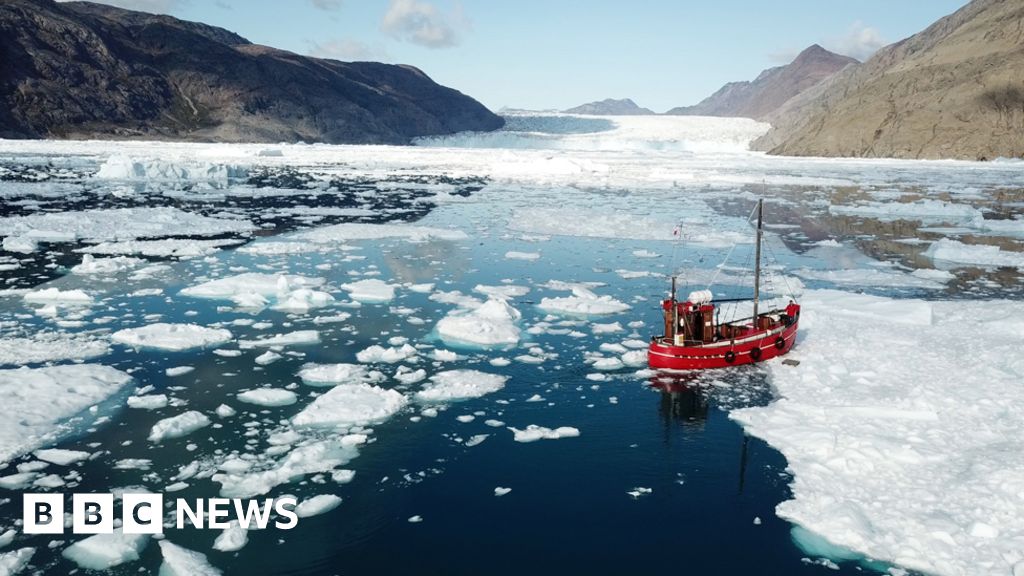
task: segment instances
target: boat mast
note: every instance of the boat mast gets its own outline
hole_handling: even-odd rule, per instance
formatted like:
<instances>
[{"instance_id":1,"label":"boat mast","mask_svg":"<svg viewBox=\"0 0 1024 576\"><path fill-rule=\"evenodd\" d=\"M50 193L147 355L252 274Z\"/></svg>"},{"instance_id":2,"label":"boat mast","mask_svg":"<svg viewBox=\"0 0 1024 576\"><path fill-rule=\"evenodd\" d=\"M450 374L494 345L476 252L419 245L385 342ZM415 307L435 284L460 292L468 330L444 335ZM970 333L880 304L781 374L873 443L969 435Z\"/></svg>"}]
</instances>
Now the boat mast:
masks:
<instances>
[{"instance_id":1,"label":"boat mast","mask_svg":"<svg viewBox=\"0 0 1024 576\"><path fill-rule=\"evenodd\" d=\"M755 255L754 285L753 304L753 325L755 330L757 329L760 278L761 256L761 246L763 230L763 198L758 200L757 215L756 242Z\"/></svg>"}]
</instances>

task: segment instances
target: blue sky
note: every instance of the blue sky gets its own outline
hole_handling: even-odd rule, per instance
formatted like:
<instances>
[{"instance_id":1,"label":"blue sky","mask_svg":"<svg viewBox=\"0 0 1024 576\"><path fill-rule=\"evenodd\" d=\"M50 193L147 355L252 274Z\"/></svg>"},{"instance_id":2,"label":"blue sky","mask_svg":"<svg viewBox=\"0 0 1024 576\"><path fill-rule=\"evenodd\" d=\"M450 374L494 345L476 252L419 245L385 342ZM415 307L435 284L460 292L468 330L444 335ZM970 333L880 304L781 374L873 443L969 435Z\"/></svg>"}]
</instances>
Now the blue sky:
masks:
<instances>
[{"instance_id":1,"label":"blue sky","mask_svg":"<svg viewBox=\"0 0 1024 576\"><path fill-rule=\"evenodd\" d=\"M675 106L693 104L729 81L751 79L764 68L784 63L813 43L862 58L879 46L910 36L964 5L967 0L772 0L637 0L592 0L585 2L525 0L510 2L475 0L105 0L109 3L166 13L227 28L255 42L297 52L347 60L368 59L416 65L439 82L471 95L495 111L503 106L538 109L561 109L597 99L631 97L639 104L660 112Z\"/></svg>"}]
</instances>

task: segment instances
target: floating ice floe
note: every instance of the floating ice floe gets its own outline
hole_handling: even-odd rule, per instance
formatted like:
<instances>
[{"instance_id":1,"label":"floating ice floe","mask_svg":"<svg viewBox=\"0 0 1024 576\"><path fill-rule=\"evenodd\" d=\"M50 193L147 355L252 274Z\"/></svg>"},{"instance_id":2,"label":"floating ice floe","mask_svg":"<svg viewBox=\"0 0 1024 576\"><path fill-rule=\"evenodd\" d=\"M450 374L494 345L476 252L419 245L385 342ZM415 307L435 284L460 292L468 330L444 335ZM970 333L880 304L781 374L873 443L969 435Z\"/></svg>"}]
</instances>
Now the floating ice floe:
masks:
<instances>
[{"instance_id":1,"label":"floating ice floe","mask_svg":"<svg viewBox=\"0 0 1024 576\"><path fill-rule=\"evenodd\" d=\"M379 362L394 363L409 359L418 355L417 349L407 343L397 347L391 347L385 348L379 345L372 345L365 349L357 353L357 361L364 363L375 363Z\"/></svg>"},{"instance_id":2,"label":"floating ice floe","mask_svg":"<svg viewBox=\"0 0 1024 576\"><path fill-rule=\"evenodd\" d=\"M340 384L369 383L377 383L384 380L384 375L377 371L371 371L366 366L358 364L337 363L339 364L307 364L299 371L298 375L306 384L314 386L334 386Z\"/></svg>"},{"instance_id":3,"label":"floating ice floe","mask_svg":"<svg viewBox=\"0 0 1024 576\"><path fill-rule=\"evenodd\" d=\"M35 552L35 548L30 547L26 547L10 552L0 553L0 574L9 575L19 574L28 564Z\"/></svg>"},{"instance_id":4,"label":"floating ice floe","mask_svg":"<svg viewBox=\"0 0 1024 576\"><path fill-rule=\"evenodd\" d=\"M937 261L968 265L975 265L983 267L1014 267L1024 269L1024 252L1003 251L1000 247L991 245L967 244L954 240L943 238L931 244L923 254Z\"/></svg>"},{"instance_id":5,"label":"floating ice floe","mask_svg":"<svg viewBox=\"0 0 1024 576\"><path fill-rule=\"evenodd\" d=\"M834 204L829 206L830 214L870 217L881 221L912 220L928 223L963 223L972 221L975 217L980 217L980 212L969 205L930 199L923 199L913 202L872 202L855 205L846 205Z\"/></svg>"},{"instance_id":6,"label":"floating ice floe","mask_svg":"<svg viewBox=\"0 0 1024 576\"><path fill-rule=\"evenodd\" d=\"M34 368L0 370L0 398L4 399L4 409L0 414L0 462L4 462L57 440L77 428L68 420L111 397L132 381L131 376L111 367L94 364L83 364ZM97 411L91 418L100 416Z\"/></svg>"},{"instance_id":7,"label":"floating ice floe","mask_svg":"<svg viewBox=\"0 0 1024 576\"><path fill-rule=\"evenodd\" d=\"M96 258L90 254L83 255L81 263L72 267L70 271L75 274L89 275L102 274L106 275L111 274L115 274L135 267L145 262L144 260L125 256L120 256L108 258Z\"/></svg>"},{"instance_id":8,"label":"floating ice floe","mask_svg":"<svg viewBox=\"0 0 1024 576\"><path fill-rule=\"evenodd\" d=\"M13 337L9 338L0 338L0 365L21 365L70 360L80 361L107 355L110 351L109 343L88 334L73 334L57 332L39 332L30 337L24 338Z\"/></svg>"},{"instance_id":9,"label":"floating ice floe","mask_svg":"<svg viewBox=\"0 0 1024 576\"><path fill-rule=\"evenodd\" d=\"M525 286L521 286L510 284L506 284L494 286L477 284L474 288L473 291L492 297L510 299L524 296L530 292L530 288Z\"/></svg>"},{"instance_id":10,"label":"floating ice floe","mask_svg":"<svg viewBox=\"0 0 1024 576\"><path fill-rule=\"evenodd\" d=\"M100 166L93 178L101 180L180 182L184 181L219 182L226 182L230 179L244 178L248 176L248 168L224 164L190 160L169 162L163 159L143 159L120 155L110 155Z\"/></svg>"},{"instance_id":11,"label":"floating ice floe","mask_svg":"<svg viewBox=\"0 0 1024 576\"><path fill-rule=\"evenodd\" d=\"M571 285L572 297L543 298L537 307L550 312L577 315L599 315L619 313L628 310L630 306L609 296L599 296L583 285Z\"/></svg>"},{"instance_id":12,"label":"floating ice floe","mask_svg":"<svg viewBox=\"0 0 1024 576\"><path fill-rule=\"evenodd\" d=\"M438 322L436 328L441 339L447 343L457 345L472 345L488 347L498 346L503 347L513 346L519 342L520 331L516 324L522 315L503 298L490 298L487 302L472 310L457 310L450 313Z\"/></svg>"},{"instance_id":13,"label":"floating ice floe","mask_svg":"<svg viewBox=\"0 0 1024 576\"><path fill-rule=\"evenodd\" d=\"M161 240L133 240L109 242L105 242L76 249L75 252L87 254L96 254L115 255L119 254L136 255L151 257L187 259L210 255L226 247L239 244L241 240L224 239L210 240L182 239L165 239Z\"/></svg>"},{"instance_id":14,"label":"floating ice floe","mask_svg":"<svg viewBox=\"0 0 1024 576\"><path fill-rule=\"evenodd\" d=\"M276 407L285 406L293 404L297 401L297 395L293 392L289 390L276 388L260 388L258 389L250 390L237 394L236 398L240 401L245 403L268 407Z\"/></svg>"},{"instance_id":15,"label":"floating ice floe","mask_svg":"<svg viewBox=\"0 0 1024 576\"><path fill-rule=\"evenodd\" d=\"M530 252L508 251L505 255L505 259L524 260L531 261L538 260L541 256L541 254L537 252Z\"/></svg>"},{"instance_id":16,"label":"floating ice floe","mask_svg":"<svg viewBox=\"0 0 1024 576\"><path fill-rule=\"evenodd\" d=\"M206 236L225 233L248 233L256 227L247 220L215 218L187 212L171 207L140 207L138 208L102 209L79 211L49 212L0 218L0 235L9 238L24 238L28 240L24 247L42 241L56 241L67 242L79 240L88 240L100 242L119 241L184 234L192 236Z\"/></svg>"},{"instance_id":17,"label":"floating ice floe","mask_svg":"<svg viewBox=\"0 0 1024 576\"><path fill-rule=\"evenodd\" d=\"M504 496L512 491L512 489L508 487L496 487L494 490L494 495L498 497Z\"/></svg>"},{"instance_id":18,"label":"floating ice floe","mask_svg":"<svg viewBox=\"0 0 1024 576\"><path fill-rule=\"evenodd\" d=\"M212 479L221 484L220 496L232 498L251 498L267 493L276 487L307 475L327 472L339 466L343 466L359 455L358 446L366 442L366 436L361 434L349 434L344 436L306 442L287 452L281 461L268 469L251 472L237 472L213 474Z\"/></svg>"},{"instance_id":19,"label":"floating ice floe","mask_svg":"<svg viewBox=\"0 0 1024 576\"><path fill-rule=\"evenodd\" d=\"M223 552L233 552L241 549L248 543L248 529L242 528L237 520L233 520L229 522L229 527L224 529L221 534L217 536L212 547L216 550Z\"/></svg>"},{"instance_id":20,"label":"floating ice floe","mask_svg":"<svg viewBox=\"0 0 1024 576\"><path fill-rule=\"evenodd\" d=\"M132 396L128 398L126 403L130 408L150 410L165 408L169 403L169 398L164 394L151 394L142 396Z\"/></svg>"},{"instance_id":21,"label":"floating ice floe","mask_svg":"<svg viewBox=\"0 0 1024 576\"><path fill-rule=\"evenodd\" d=\"M385 421L406 406L407 398L399 392L361 383L335 386L319 397L292 418L292 424L297 427L318 428L345 428L368 425Z\"/></svg>"},{"instance_id":22,"label":"floating ice floe","mask_svg":"<svg viewBox=\"0 0 1024 576\"><path fill-rule=\"evenodd\" d=\"M879 560L896 562L903 568L934 574L1014 573L1024 556L1007 554L1007 548L1024 539L1024 499L1024 439L1016 432L1024 428L1024 413L1006 407L1024 403L1024 355L1024 303L1017 301L933 301L894 299L832 291L809 291L802 300L801 340L788 357L801 361L798 367L769 362L778 399L769 406L743 409L730 413L749 433L763 439L783 453L793 474L792 499L777 506L778 515L819 535L831 543Z\"/></svg>"},{"instance_id":23,"label":"floating ice floe","mask_svg":"<svg viewBox=\"0 0 1024 576\"><path fill-rule=\"evenodd\" d=\"M39 290L29 291L23 295L23 301L31 303L57 303L75 305L89 305L93 303L92 296L80 289L62 290L55 288L48 288Z\"/></svg>"},{"instance_id":24,"label":"floating ice floe","mask_svg":"<svg viewBox=\"0 0 1024 576\"><path fill-rule=\"evenodd\" d=\"M480 397L503 389L508 377L469 369L461 369L439 372L430 378L431 382L423 387L423 389L415 394L415 400L424 403L435 403L464 400Z\"/></svg>"},{"instance_id":25,"label":"floating ice floe","mask_svg":"<svg viewBox=\"0 0 1024 576\"><path fill-rule=\"evenodd\" d=\"M351 298L359 302L372 303L382 303L394 299L396 286L377 279L364 279L355 282L343 284L340 287L350 293Z\"/></svg>"},{"instance_id":26,"label":"floating ice floe","mask_svg":"<svg viewBox=\"0 0 1024 576\"><path fill-rule=\"evenodd\" d=\"M96 534L76 542L64 549L62 555L66 558L76 563L79 567L89 570L107 570L116 566L129 562L137 561L149 540L149 534L125 534L122 528L116 528L112 534Z\"/></svg>"},{"instance_id":27,"label":"floating ice floe","mask_svg":"<svg viewBox=\"0 0 1024 576\"><path fill-rule=\"evenodd\" d=\"M342 501L340 497L330 494L320 494L304 500L299 503L295 506L295 514L300 518L305 518L325 513L338 507Z\"/></svg>"},{"instance_id":28,"label":"floating ice floe","mask_svg":"<svg viewBox=\"0 0 1024 576\"><path fill-rule=\"evenodd\" d=\"M513 432L515 442L527 443L545 439L557 439L575 437L579 436L580 432L577 428L571 427L561 427L554 429L543 427L536 425L529 425L524 429L519 429L509 426L509 430Z\"/></svg>"},{"instance_id":29,"label":"floating ice floe","mask_svg":"<svg viewBox=\"0 0 1024 576\"><path fill-rule=\"evenodd\" d=\"M945 281L941 281L937 275L924 272L919 275L917 270L910 274L896 270L885 268L876 268L833 270L813 270L804 268L793 271L793 274L807 280L820 280L843 286L931 289L931 290L944 289L946 285ZM943 279L949 279L953 276L946 274Z\"/></svg>"},{"instance_id":30,"label":"floating ice floe","mask_svg":"<svg viewBox=\"0 0 1024 576\"><path fill-rule=\"evenodd\" d=\"M275 308L287 311L292 310L305 311L312 308L324 306L334 301L330 294L315 290L325 283L324 278L308 277L295 275L252 273L243 273L236 275L209 281L183 289L179 294L190 297L231 301L240 307L261 308L275 302Z\"/></svg>"},{"instance_id":31,"label":"floating ice floe","mask_svg":"<svg viewBox=\"0 0 1024 576\"><path fill-rule=\"evenodd\" d=\"M153 348L174 351L179 351L216 345L231 341L233 337L230 331L220 328L212 328L191 324L181 324L157 323L138 328L123 329L111 334L111 340L118 343L138 348Z\"/></svg>"},{"instance_id":32,"label":"floating ice floe","mask_svg":"<svg viewBox=\"0 0 1024 576\"><path fill-rule=\"evenodd\" d=\"M42 449L34 451L33 455L40 460L61 466L67 466L87 459L92 455L89 452L63 449Z\"/></svg>"},{"instance_id":33,"label":"floating ice floe","mask_svg":"<svg viewBox=\"0 0 1024 576\"><path fill-rule=\"evenodd\" d=\"M391 238L400 238L412 241L443 240L454 241L464 240L469 237L460 230L427 227L404 224L377 224L345 223L289 234L286 238L292 240L306 241L320 244L329 243L341 243L360 240L375 240Z\"/></svg>"},{"instance_id":34,"label":"floating ice floe","mask_svg":"<svg viewBox=\"0 0 1024 576\"><path fill-rule=\"evenodd\" d=\"M182 437L190 434L206 426L210 425L211 421L207 416L197 411L192 410L173 417L163 419L154 424L147 439L153 442L161 442L168 439L172 439Z\"/></svg>"},{"instance_id":35,"label":"floating ice floe","mask_svg":"<svg viewBox=\"0 0 1024 576\"><path fill-rule=\"evenodd\" d=\"M163 561L159 572L160 576L221 576L221 571L211 565L205 554L184 548L165 540L159 540Z\"/></svg>"}]
</instances>

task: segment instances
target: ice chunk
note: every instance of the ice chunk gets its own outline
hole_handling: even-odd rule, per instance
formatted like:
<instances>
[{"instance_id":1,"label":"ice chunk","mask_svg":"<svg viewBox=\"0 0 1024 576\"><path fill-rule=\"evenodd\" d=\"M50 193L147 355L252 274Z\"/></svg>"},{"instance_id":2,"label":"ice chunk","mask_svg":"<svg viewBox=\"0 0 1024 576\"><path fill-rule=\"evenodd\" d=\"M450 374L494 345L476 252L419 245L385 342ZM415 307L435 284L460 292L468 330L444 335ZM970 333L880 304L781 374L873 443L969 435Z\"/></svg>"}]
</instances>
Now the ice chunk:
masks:
<instances>
[{"instance_id":1,"label":"ice chunk","mask_svg":"<svg viewBox=\"0 0 1024 576\"><path fill-rule=\"evenodd\" d=\"M80 211L42 212L21 216L0 217L0 235L5 236L34 238L43 240L70 241L77 240L110 241L184 234L195 236L206 236L225 233L243 233L252 231L256 227L247 220L208 217L171 207L136 207L138 208L98 209Z\"/></svg>"},{"instance_id":2,"label":"ice chunk","mask_svg":"<svg viewBox=\"0 0 1024 576\"><path fill-rule=\"evenodd\" d=\"M996 266L1024 268L1024 252L1003 251L999 246L976 244L965 244L945 237L935 242L925 251L924 255L938 261L985 266Z\"/></svg>"},{"instance_id":3,"label":"ice chunk","mask_svg":"<svg viewBox=\"0 0 1024 576\"><path fill-rule=\"evenodd\" d=\"M204 554L178 546L166 540L160 540L159 544L163 558L159 573L160 576L221 576L221 571L212 566Z\"/></svg>"},{"instance_id":4,"label":"ice chunk","mask_svg":"<svg viewBox=\"0 0 1024 576\"><path fill-rule=\"evenodd\" d=\"M93 364L46 367L31 369L0 370L0 396L3 400L4 409L0 413L0 462L5 462L18 455L31 451L58 439L74 429L67 420L114 395L131 381L131 376L114 368Z\"/></svg>"},{"instance_id":5,"label":"ice chunk","mask_svg":"<svg viewBox=\"0 0 1024 576\"><path fill-rule=\"evenodd\" d=\"M545 439L557 439L575 437L580 435L579 429L572 427L561 427L553 429L530 424L524 429L517 429L513 427L508 427L514 434L514 439L516 442L527 443Z\"/></svg>"},{"instance_id":6,"label":"ice chunk","mask_svg":"<svg viewBox=\"0 0 1024 576\"><path fill-rule=\"evenodd\" d=\"M272 351L268 351L260 355L255 358L254 361L257 365L263 366L268 365L282 358L280 354Z\"/></svg>"},{"instance_id":7,"label":"ice chunk","mask_svg":"<svg viewBox=\"0 0 1024 576\"><path fill-rule=\"evenodd\" d=\"M505 259L512 259L532 261L540 258L542 254L535 252L530 252L508 251L505 255Z\"/></svg>"},{"instance_id":8,"label":"ice chunk","mask_svg":"<svg viewBox=\"0 0 1024 576\"><path fill-rule=\"evenodd\" d=\"M231 520L228 528L225 528L219 536L214 540L213 549L224 552L233 552L241 549L248 543L248 530L241 527L237 520Z\"/></svg>"},{"instance_id":9,"label":"ice chunk","mask_svg":"<svg viewBox=\"0 0 1024 576\"><path fill-rule=\"evenodd\" d=\"M63 291L57 288L50 288L28 292L23 295L24 302L37 303L65 303L75 305L88 305L93 303L93 297L81 290L77 289Z\"/></svg>"},{"instance_id":10,"label":"ice chunk","mask_svg":"<svg viewBox=\"0 0 1024 576\"><path fill-rule=\"evenodd\" d=\"M246 178L249 171L243 167L192 160L171 162L164 159L142 159L116 154L105 159L93 178L104 180L137 181L152 182L156 181L171 182L192 181L215 182L226 182L230 179Z\"/></svg>"},{"instance_id":11,"label":"ice chunk","mask_svg":"<svg viewBox=\"0 0 1024 576\"><path fill-rule=\"evenodd\" d=\"M79 253L112 255L117 254L127 254L153 257L187 259L210 255L218 251L222 248L238 244L243 241L230 239L203 240L191 239L165 239L161 240L131 240L112 242L104 242L74 250ZM144 274L147 269L141 269L133 277ZM154 271L155 266L150 266L150 272Z\"/></svg>"},{"instance_id":12,"label":"ice chunk","mask_svg":"<svg viewBox=\"0 0 1024 576\"><path fill-rule=\"evenodd\" d=\"M74 543L63 551L62 555L76 563L79 567L91 570L107 570L115 566L138 560L142 551L148 542L150 536L143 534L125 534L122 528L116 528L112 534L96 534Z\"/></svg>"},{"instance_id":13,"label":"ice chunk","mask_svg":"<svg viewBox=\"0 0 1024 576\"><path fill-rule=\"evenodd\" d=\"M367 384L347 384L336 386L317 398L313 402L292 418L293 425L300 427L323 428L343 428L368 425L385 421L404 407L407 402L405 396L394 390L388 390Z\"/></svg>"},{"instance_id":14,"label":"ice chunk","mask_svg":"<svg viewBox=\"0 0 1024 576\"><path fill-rule=\"evenodd\" d=\"M35 548L27 547L10 552L0 553L0 575L14 575L20 573L28 564L35 552Z\"/></svg>"},{"instance_id":15,"label":"ice chunk","mask_svg":"<svg viewBox=\"0 0 1024 576\"><path fill-rule=\"evenodd\" d=\"M72 464L89 458L91 454L89 452L61 449L44 449L37 450L32 454L40 460L61 466L68 466Z\"/></svg>"},{"instance_id":16,"label":"ice chunk","mask_svg":"<svg viewBox=\"0 0 1024 576\"><path fill-rule=\"evenodd\" d=\"M630 306L609 296L599 296L589 289L581 285L574 285L570 287L574 296L554 298L543 298L538 307L549 312L579 315L598 315L619 313L628 310Z\"/></svg>"},{"instance_id":17,"label":"ice chunk","mask_svg":"<svg viewBox=\"0 0 1024 576\"><path fill-rule=\"evenodd\" d=\"M19 365L52 362L63 360L85 360L105 355L110 352L109 342L88 334L70 334L59 332L38 332L28 338L0 338L0 365Z\"/></svg>"},{"instance_id":18,"label":"ice chunk","mask_svg":"<svg viewBox=\"0 0 1024 576\"><path fill-rule=\"evenodd\" d=\"M339 364L307 364L297 373L304 383L314 386L331 386L339 384L364 383L375 383L383 380L383 375L375 371L371 371L365 366L358 364L337 363Z\"/></svg>"},{"instance_id":19,"label":"ice chunk","mask_svg":"<svg viewBox=\"0 0 1024 576\"><path fill-rule=\"evenodd\" d=\"M239 393L236 397L239 401L260 406L273 407L287 406L293 404L297 401L297 397L295 393L289 390L277 388L260 388Z\"/></svg>"},{"instance_id":20,"label":"ice chunk","mask_svg":"<svg viewBox=\"0 0 1024 576\"><path fill-rule=\"evenodd\" d=\"M216 345L232 340L233 336L230 331L220 328L210 328L192 324L157 323L138 328L123 329L111 334L111 340L118 343L139 348L153 348L174 351L179 351Z\"/></svg>"},{"instance_id":21,"label":"ice chunk","mask_svg":"<svg viewBox=\"0 0 1024 576\"><path fill-rule=\"evenodd\" d=\"M258 307L272 300L287 302L295 294L296 301L291 304L301 304L304 300L307 304L318 303L322 306L334 299L328 294L312 290L323 285L325 280L321 278L279 274L244 273L209 281L183 289L179 294L191 297L232 301L241 306Z\"/></svg>"},{"instance_id":22,"label":"ice chunk","mask_svg":"<svg viewBox=\"0 0 1024 576\"><path fill-rule=\"evenodd\" d=\"M507 487L496 487L494 490L494 495L498 497L504 496L512 491L512 489Z\"/></svg>"},{"instance_id":23,"label":"ice chunk","mask_svg":"<svg viewBox=\"0 0 1024 576\"><path fill-rule=\"evenodd\" d=\"M85 254L82 259L81 263L72 267L71 272L75 274L91 275L92 274L102 274L106 275L115 274L137 266L145 261L141 259L122 256L109 258L102 258L98 259L90 254Z\"/></svg>"},{"instance_id":24,"label":"ice chunk","mask_svg":"<svg viewBox=\"0 0 1024 576\"><path fill-rule=\"evenodd\" d=\"M430 378L431 382L424 386L422 390L415 394L415 400L424 403L432 403L464 400L483 396L503 389L508 378L505 376L466 369L439 372Z\"/></svg>"},{"instance_id":25,"label":"ice chunk","mask_svg":"<svg viewBox=\"0 0 1024 576\"><path fill-rule=\"evenodd\" d=\"M194 371L194 367L190 366L179 366L165 369L165 374L169 377L175 377L189 373Z\"/></svg>"},{"instance_id":26,"label":"ice chunk","mask_svg":"<svg viewBox=\"0 0 1024 576\"><path fill-rule=\"evenodd\" d=\"M357 361L364 363L374 363L378 362L395 363L414 357L418 354L415 348L408 344L404 344L400 347L391 347L387 348L377 345L373 345L357 353Z\"/></svg>"},{"instance_id":27,"label":"ice chunk","mask_svg":"<svg viewBox=\"0 0 1024 576\"><path fill-rule=\"evenodd\" d=\"M330 494L320 494L304 500L295 507L295 513L300 518L305 518L325 513L338 507L342 501L340 497Z\"/></svg>"},{"instance_id":28,"label":"ice chunk","mask_svg":"<svg viewBox=\"0 0 1024 576\"><path fill-rule=\"evenodd\" d=\"M358 434L350 434L345 436L332 438L305 443L288 452L282 461L271 469L248 473L214 474L213 480L222 484L221 495L230 498L251 498L268 492L277 486L309 474L321 473L346 464L359 455L358 446L366 441L366 436Z\"/></svg>"},{"instance_id":29,"label":"ice chunk","mask_svg":"<svg viewBox=\"0 0 1024 576\"><path fill-rule=\"evenodd\" d=\"M380 303L389 301L393 299L395 295L395 285L387 283L378 279L365 279L341 285L340 287L349 292L352 299L360 302L373 303Z\"/></svg>"},{"instance_id":30,"label":"ice chunk","mask_svg":"<svg viewBox=\"0 0 1024 576\"><path fill-rule=\"evenodd\" d=\"M127 399L127 405L132 408L139 409L151 410L164 408L168 405L169 401L168 397L163 394L151 394L153 395L136 396L132 396Z\"/></svg>"},{"instance_id":31,"label":"ice chunk","mask_svg":"<svg viewBox=\"0 0 1024 576\"><path fill-rule=\"evenodd\" d=\"M185 436L210 424L211 423L208 417L197 411L188 411L184 413L176 416L163 419L154 424L149 435L148 439L153 442L161 442L167 439L179 438Z\"/></svg>"},{"instance_id":32,"label":"ice chunk","mask_svg":"<svg viewBox=\"0 0 1024 576\"><path fill-rule=\"evenodd\" d=\"M519 342L520 330L515 324L522 315L503 298L492 298L474 310L457 310L450 313L438 322L437 331L442 340L451 344L467 344L488 347L497 346L504 347L513 346Z\"/></svg>"}]
</instances>

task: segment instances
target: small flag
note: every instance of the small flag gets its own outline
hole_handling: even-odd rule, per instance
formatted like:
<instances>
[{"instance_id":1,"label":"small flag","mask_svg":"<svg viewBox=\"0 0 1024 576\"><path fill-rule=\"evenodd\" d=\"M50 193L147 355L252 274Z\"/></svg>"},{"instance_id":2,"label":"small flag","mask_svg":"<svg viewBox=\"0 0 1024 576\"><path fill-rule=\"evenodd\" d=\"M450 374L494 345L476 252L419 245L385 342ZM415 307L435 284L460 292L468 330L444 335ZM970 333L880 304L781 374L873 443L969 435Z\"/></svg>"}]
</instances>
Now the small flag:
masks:
<instances>
[{"instance_id":1,"label":"small flag","mask_svg":"<svg viewBox=\"0 0 1024 576\"><path fill-rule=\"evenodd\" d=\"M678 236L680 232L680 227L677 225L673 230L673 236Z\"/></svg>"}]
</instances>

